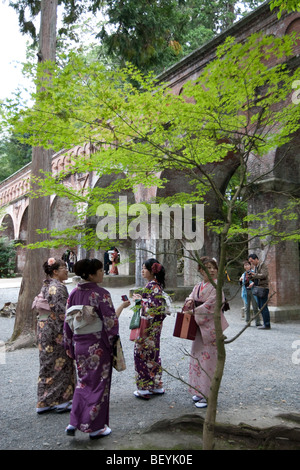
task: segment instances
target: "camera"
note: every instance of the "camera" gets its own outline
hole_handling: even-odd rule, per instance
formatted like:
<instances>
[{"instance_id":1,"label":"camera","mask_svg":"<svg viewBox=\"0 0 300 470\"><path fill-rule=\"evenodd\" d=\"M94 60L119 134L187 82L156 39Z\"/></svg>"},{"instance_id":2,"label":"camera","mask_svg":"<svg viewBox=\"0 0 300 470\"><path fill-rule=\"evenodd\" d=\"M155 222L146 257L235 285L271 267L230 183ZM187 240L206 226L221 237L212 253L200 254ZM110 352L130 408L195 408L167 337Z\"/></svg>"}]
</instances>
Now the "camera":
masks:
<instances>
[{"instance_id":1,"label":"camera","mask_svg":"<svg viewBox=\"0 0 300 470\"><path fill-rule=\"evenodd\" d=\"M127 295L122 295L121 297L122 301L128 301L128 299Z\"/></svg>"}]
</instances>

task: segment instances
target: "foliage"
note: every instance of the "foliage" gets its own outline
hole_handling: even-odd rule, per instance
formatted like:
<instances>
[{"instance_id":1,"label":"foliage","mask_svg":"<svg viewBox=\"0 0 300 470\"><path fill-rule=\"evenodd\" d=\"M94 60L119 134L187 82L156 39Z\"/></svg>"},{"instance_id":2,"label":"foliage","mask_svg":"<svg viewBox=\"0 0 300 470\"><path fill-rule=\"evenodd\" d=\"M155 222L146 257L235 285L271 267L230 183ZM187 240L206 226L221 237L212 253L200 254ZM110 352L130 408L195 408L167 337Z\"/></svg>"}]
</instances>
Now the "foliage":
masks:
<instances>
[{"instance_id":1,"label":"foliage","mask_svg":"<svg viewBox=\"0 0 300 470\"><path fill-rule=\"evenodd\" d=\"M300 11L300 1L298 0L273 0L270 2L270 6L271 10L279 8L277 15L279 19L284 11L290 12L295 11Z\"/></svg>"},{"instance_id":2,"label":"foliage","mask_svg":"<svg viewBox=\"0 0 300 470\"><path fill-rule=\"evenodd\" d=\"M20 168L30 162L32 154L31 146L25 143L23 145L20 141L17 135L12 134L8 136L2 136L0 143L0 165L1 169L0 176L0 181L5 179L15 172Z\"/></svg>"},{"instance_id":3,"label":"foliage","mask_svg":"<svg viewBox=\"0 0 300 470\"><path fill-rule=\"evenodd\" d=\"M9 0L9 5L17 11L18 15L19 25L21 33L30 35L33 40L35 45L38 43L38 36L35 25L33 20L41 14L41 0L21 0L17 1ZM88 11L93 11L94 14L98 9L102 7L104 2L101 0L88 0L84 2L76 2L72 0L58 0L58 6L62 5L64 8L62 18L62 25L58 33L59 36L67 32L68 26L76 23L81 16Z\"/></svg>"},{"instance_id":4,"label":"foliage","mask_svg":"<svg viewBox=\"0 0 300 470\"><path fill-rule=\"evenodd\" d=\"M213 2L206 0L149 0L145 1L135 0L90 0L83 2L76 2L68 0L60 0L58 4L64 8L61 13L62 25L58 31L58 47L64 47L67 37L82 43L81 33L73 27L81 22L83 18L88 18L91 22L91 14L101 19L98 25L94 25L92 33L98 40L98 57L103 62L111 61L122 66L128 61L144 71L152 70L157 73L173 64L230 26L243 15L261 4L263 0L245 0L241 2L234 0L217 0ZM36 46L38 38L33 20L40 12L41 1L37 0L23 0L16 2L10 0L9 4L18 12L21 33L28 34L32 37Z\"/></svg>"},{"instance_id":5,"label":"foliage","mask_svg":"<svg viewBox=\"0 0 300 470\"><path fill-rule=\"evenodd\" d=\"M95 215L100 202L109 202L122 191L135 190L140 183L147 187L164 185L165 181L160 179L159 172L164 169L182 170L189 175L192 185L192 194L178 195L177 202L203 201L207 191L214 191L223 217L210 222L210 229L220 234L226 229L226 244L232 243L237 235L248 234L249 238L257 236L257 229L249 230L247 216L242 223L233 217L235 211L252 196L257 179L247 174L247 164L251 155L255 153L257 159L262 159L265 154L290 140L290 135L299 128L299 106L295 106L289 98L293 81L299 78L299 68L292 72L285 65L281 65L282 58L291 56L296 37L272 38L254 34L243 44L235 42L234 38L228 38L218 50L216 60L210 63L203 72L200 79L186 83L182 95L176 97L150 74L145 77L132 66L116 71L107 70L97 61L86 63L83 58L72 54L64 58L65 68L60 68L59 63L38 66L37 83L42 80L44 68L51 71L52 81L48 86L44 81L44 91L34 96L35 107L15 114L15 107L11 104L8 111L9 121L20 134L29 133L29 137L23 140L31 145L49 147L55 150L66 149L89 142L93 152L72 159L66 173L48 177L41 190L68 197L74 202L74 209L79 203L82 217ZM230 151L240 166L236 188L224 194L219 190L207 168L225 159ZM87 189L79 192L64 185L64 178L73 173L85 173L94 170L100 177L104 175L119 175L112 185L104 188ZM273 228L265 228L259 232L261 237L270 237ZM276 222L272 214L267 214L265 220L271 227ZM270 69L267 62L272 57L277 64ZM286 216L291 213L291 209L289 205L285 208ZM300 235L296 232L290 235L294 240ZM284 101L286 106L277 106Z\"/></svg>"},{"instance_id":6,"label":"foliage","mask_svg":"<svg viewBox=\"0 0 300 470\"><path fill-rule=\"evenodd\" d=\"M13 277L16 264L16 250L14 244L14 242L5 237L0 237L0 278Z\"/></svg>"},{"instance_id":7,"label":"foliage","mask_svg":"<svg viewBox=\"0 0 300 470\"><path fill-rule=\"evenodd\" d=\"M69 196L75 205L80 205L83 216L97 214L96 206L110 200L123 191L134 190L140 184L147 186L164 185L159 176L163 169L183 170L192 180L192 198L198 194L198 201L203 200L212 191L219 205L218 217L211 221L208 228L219 235L220 243L218 282L216 286L217 300L214 315L218 360L210 391L204 429L205 448L209 448L207 436L213 433L216 414L217 398L225 363L225 345L221 325L223 275L228 248L243 231L234 218L234 211L243 195L243 201L255 194L256 183L266 175L250 175L247 169L249 159L255 155L258 162L270 151L288 142L300 126L300 108L290 100L293 82L299 78L300 69L292 70L280 64L292 55L296 37L268 37L254 35L242 43L237 43L234 38L228 38L218 50L216 59L207 66L197 80L186 84L180 97L173 95L164 84L158 83L151 74L145 77L131 65L126 69L110 71L97 62L88 63L73 54L64 59L65 67L60 69L59 63L38 67L37 90L46 70L52 77L51 86L44 82L44 90L36 95L34 108L15 113L16 108L11 102L8 112L8 121L20 134L29 133L28 144L58 149L90 143L90 151L73 158L69 152L70 165L63 175L48 175L45 185L34 196L45 193ZM94 170L99 177L111 175L114 182L102 188L74 191L64 184L66 178L76 172L85 174ZM236 187L223 193L215 182L214 169L229 156L240 168ZM266 213L250 217L259 226L247 231L249 237L271 237L279 217L283 217L283 211L271 209ZM186 199L180 195L180 204L191 200L187 190ZM292 239L299 239L299 231L290 235ZM299 208L299 198L292 202ZM268 65L269 59L273 59L272 69ZM294 211L289 207L288 219Z\"/></svg>"}]
</instances>

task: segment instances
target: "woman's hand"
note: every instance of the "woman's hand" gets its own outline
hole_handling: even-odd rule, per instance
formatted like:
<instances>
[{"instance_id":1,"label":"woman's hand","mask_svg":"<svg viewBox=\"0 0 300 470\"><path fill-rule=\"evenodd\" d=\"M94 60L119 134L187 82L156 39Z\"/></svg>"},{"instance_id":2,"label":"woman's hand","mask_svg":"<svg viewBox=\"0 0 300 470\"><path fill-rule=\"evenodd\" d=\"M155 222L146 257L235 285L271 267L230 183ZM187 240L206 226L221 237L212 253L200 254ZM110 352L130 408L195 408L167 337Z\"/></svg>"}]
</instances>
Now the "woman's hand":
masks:
<instances>
[{"instance_id":1,"label":"woman's hand","mask_svg":"<svg viewBox=\"0 0 300 470\"><path fill-rule=\"evenodd\" d=\"M187 308L188 311L189 310L191 309L194 303L194 300L192 299L188 299L190 300L187 300L183 308L184 310L185 312Z\"/></svg>"},{"instance_id":2,"label":"woman's hand","mask_svg":"<svg viewBox=\"0 0 300 470\"><path fill-rule=\"evenodd\" d=\"M188 310L183 312L186 313L190 315L194 315L194 312L192 310Z\"/></svg>"},{"instance_id":3,"label":"woman's hand","mask_svg":"<svg viewBox=\"0 0 300 470\"><path fill-rule=\"evenodd\" d=\"M124 308L128 307L131 304L129 300L125 301L123 301L120 305L115 311L116 314L118 318L121 314Z\"/></svg>"},{"instance_id":4,"label":"woman's hand","mask_svg":"<svg viewBox=\"0 0 300 470\"><path fill-rule=\"evenodd\" d=\"M141 300L142 299L142 295L141 294L133 293L132 297L134 301L135 300Z\"/></svg>"}]
</instances>

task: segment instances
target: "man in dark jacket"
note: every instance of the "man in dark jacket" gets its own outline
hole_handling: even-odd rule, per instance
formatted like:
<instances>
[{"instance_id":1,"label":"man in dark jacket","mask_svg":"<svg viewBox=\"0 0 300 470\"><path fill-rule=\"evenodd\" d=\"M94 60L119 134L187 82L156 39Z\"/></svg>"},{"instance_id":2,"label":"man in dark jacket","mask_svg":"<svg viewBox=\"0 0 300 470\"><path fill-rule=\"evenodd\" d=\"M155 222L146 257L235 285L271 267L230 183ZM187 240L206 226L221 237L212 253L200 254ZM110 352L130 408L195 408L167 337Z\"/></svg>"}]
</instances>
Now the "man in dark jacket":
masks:
<instances>
[{"instance_id":1,"label":"man in dark jacket","mask_svg":"<svg viewBox=\"0 0 300 470\"><path fill-rule=\"evenodd\" d=\"M271 328L270 321L270 315L267 303L268 302L269 286L269 280L268 269L265 263L260 261L257 255L253 253L249 255L248 259L253 267L255 272L250 274L253 280L254 278L254 283L258 286L263 296L256 296L257 304L259 309L262 309L261 313L263 318L264 325L257 328L267 330Z\"/></svg>"}]
</instances>

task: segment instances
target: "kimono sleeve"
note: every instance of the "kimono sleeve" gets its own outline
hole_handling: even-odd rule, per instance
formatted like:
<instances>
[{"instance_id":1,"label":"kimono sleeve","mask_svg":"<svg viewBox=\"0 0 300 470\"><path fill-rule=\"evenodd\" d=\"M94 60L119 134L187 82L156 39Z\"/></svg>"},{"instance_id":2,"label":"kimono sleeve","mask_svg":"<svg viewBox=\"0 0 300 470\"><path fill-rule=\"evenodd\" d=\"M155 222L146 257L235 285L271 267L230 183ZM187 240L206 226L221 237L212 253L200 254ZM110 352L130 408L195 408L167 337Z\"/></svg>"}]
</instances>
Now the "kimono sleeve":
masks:
<instances>
[{"instance_id":1,"label":"kimono sleeve","mask_svg":"<svg viewBox=\"0 0 300 470\"><path fill-rule=\"evenodd\" d=\"M73 332L70 327L68 323L65 321L64 322L63 335L64 345L67 355L73 359L75 359L75 354L73 338ZM65 308L68 308L70 299L68 299L67 307Z\"/></svg>"},{"instance_id":2,"label":"kimono sleeve","mask_svg":"<svg viewBox=\"0 0 300 470\"><path fill-rule=\"evenodd\" d=\"M213 316L216 302L216 290L211 284L207 289L206 296L204 292L203 297L203 304L195 308L195 320L198 325L200 325L206 322Z\"/></svg>"},{"instance_id":3,"label":"kimono sleeve","mask_svg":"<svg viewBox=\"0 0 300 470\"><path fill-rule=\"evenodd\" d=\"M143 315L149 318L149 317L154 319L156 315L162 315L163 299L162 290L155 283L154 285L146 286L147 292L143 294L142 304L144 308L143 309Z\"/></svg>"},{"instance_id":4,"label":"kimono sleeve","mask_svg":"<svg viewBox=\"0 0 300 470\"><path fill-rule=\"evenodd\" d=\"M66 286L60 283L51 283L44 293L44 298L48 301L51 311L58 315L63 320L65 315L66 307L68 296L68 292Z\"/></svg>"},{"instance_id":5,"label":"kimono sleeve","mask_svg":"<svg viewBox=\"0 0 300 470\"><path fill-rule=\"evenodd\" d=\"M100 301L100 309L103 322L103 326L110 345L112 345L115 336L119 334L119 324L118 320L112 301L110 294L107 291L103 296L102 301Z\"/></svg>"},{"instance_id":6,"label":"kimono sleeve","mask_svg":"<svg viewBox=\"0 0 300 470\"><path fill-rule=\"evenodd\" d=\"M185 299L185 303L189 300L194 300L198 298L198 295L197 294L199 289L199 285L197 285L199 284L195 285L192 291L189 296Z\"/></svg>"}]
</instances>

